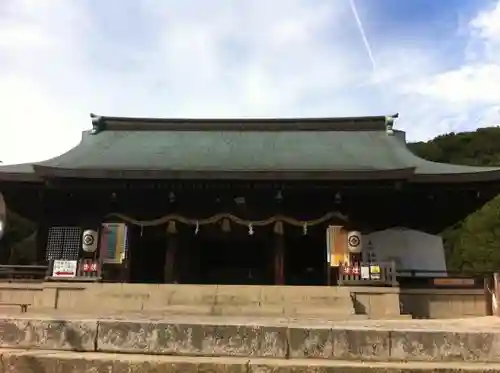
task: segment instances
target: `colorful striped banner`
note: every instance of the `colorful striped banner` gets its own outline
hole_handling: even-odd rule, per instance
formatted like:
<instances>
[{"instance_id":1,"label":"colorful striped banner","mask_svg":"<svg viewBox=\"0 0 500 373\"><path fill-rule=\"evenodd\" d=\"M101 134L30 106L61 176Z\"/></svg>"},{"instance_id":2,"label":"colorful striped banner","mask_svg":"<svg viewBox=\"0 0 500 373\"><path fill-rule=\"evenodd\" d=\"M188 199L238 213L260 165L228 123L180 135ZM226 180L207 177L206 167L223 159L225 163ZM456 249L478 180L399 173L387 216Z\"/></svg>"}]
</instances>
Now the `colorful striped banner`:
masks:
<instances>
[{"instance_id":1,"label":"colorful striped banner","mask_svg":"<svg viewBox=\"0 0 500 373\"><path fill-rule=\"evenodd\" d=\"M122 263L126 256L128 247L127 243L128 233L128 226L124 223L103 223L101 226L100 249L100 256L104 263Z\"/></svg>"}]
</instances>

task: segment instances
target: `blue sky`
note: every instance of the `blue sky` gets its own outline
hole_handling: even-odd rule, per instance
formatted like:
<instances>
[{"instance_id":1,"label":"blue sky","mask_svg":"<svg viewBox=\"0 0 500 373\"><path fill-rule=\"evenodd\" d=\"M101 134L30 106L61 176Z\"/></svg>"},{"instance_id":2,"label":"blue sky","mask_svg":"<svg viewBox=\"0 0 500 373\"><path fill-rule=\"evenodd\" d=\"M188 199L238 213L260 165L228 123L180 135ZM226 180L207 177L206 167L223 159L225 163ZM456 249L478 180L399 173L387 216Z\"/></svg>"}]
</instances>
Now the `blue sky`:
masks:
<instances>
[{"instance_id":1,"label":"blue sky","mask_svg":"<svg viewBox=\"0 0 500 373\"><path fill-rule=\"evenodd\" d=\"M89 113L118 116L189 117L266 117L383 115L401 112L397 127L406 130L410 140L425 140L444 133L500 124L500 0L320 0L101 0L0 0L0 159L6 163L29 162L53 157L77 144L81 131L90 126ZM353 10L358 13L369 47L365 44Z\"/></svg>"}]
</instances>

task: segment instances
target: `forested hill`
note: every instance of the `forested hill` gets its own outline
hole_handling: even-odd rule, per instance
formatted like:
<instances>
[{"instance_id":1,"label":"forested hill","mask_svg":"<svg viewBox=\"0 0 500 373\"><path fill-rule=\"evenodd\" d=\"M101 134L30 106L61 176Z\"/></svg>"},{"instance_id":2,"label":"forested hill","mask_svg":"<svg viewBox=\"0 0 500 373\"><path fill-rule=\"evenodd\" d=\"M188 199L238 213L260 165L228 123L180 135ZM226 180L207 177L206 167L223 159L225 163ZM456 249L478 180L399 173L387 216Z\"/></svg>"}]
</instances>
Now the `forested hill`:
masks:
<instances>
[{"instance_id":1,"label":"forested hill","mask_svg":"<svg viewBox=\"0 0 500 373\"><path fill-rule=\"evenodd\" d=\"M455 227L449 229L442 233L444 239L449 269L487 271L500 269L500 196L472 214ZM417 155L429 160L441 162L468 165L491 166L500 166L500 128L496 127L479 129L474 132L455 133L439 136L430 141L413 143L409 144L410 149Z\"/></svg>"}]
</instances>

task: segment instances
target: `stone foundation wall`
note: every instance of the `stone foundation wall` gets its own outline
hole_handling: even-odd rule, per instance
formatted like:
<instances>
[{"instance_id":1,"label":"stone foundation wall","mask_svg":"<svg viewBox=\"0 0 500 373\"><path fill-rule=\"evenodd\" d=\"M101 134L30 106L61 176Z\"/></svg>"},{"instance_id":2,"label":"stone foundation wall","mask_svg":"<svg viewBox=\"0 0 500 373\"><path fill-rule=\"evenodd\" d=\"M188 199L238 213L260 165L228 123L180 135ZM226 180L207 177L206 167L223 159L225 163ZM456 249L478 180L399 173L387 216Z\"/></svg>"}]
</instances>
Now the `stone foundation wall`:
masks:
<instances>
[{"instance_id":1,"label":"stone foundation wall","mask_svg":"<svg viewBox=\"0 0 500 373\"><path fill-rule=\"evenodd\" d=\"M0 318L0 348L12 348L32 350L48 350L156 355L265 358L284 359L322 359L352 361L447 362L500 362L500 334L498 326L479 330L458 326L443 328L438 324L426 328L409 322L391 325L334 323L262 322L241 323L223 319L202 321L185 319L163 321L142 319L138 320L97 319L93 320L50 319L38 318Z\"/></svg>"},{"instance_id":2,"label":"stone foundation wall","mask_svg":"<svg viewBox=\"0 0 500 373\"><path fill-rule=\"evenodd\" d=\"M71 283L59 283L51 282L40 284L18 283L0 283L0 303L30 303L33 310L52 309L86 312L98 310L109 311L154 311L169 310L175 313L233 315L249 313L267 315L306 316L331 317L333 308L339 317L346 317L354 313L366 315L371 318L397 318L401 312L417 318L449 318L482 316L486 315L486 304L482 290L468 289L412 289L361 287L307 287L263 286L171 285Z\"/></svg>"},{"instance_id":3,"label":"stone foundation wall","mask_svg":"<svg viewBox=\"0 0 500 373\"><path fill-rule=\"evenodd\" d=\"M414 318L428 318L433 319L475 317L486 316L486 302L483 289L410 289L371 287L351 287L350 289L354 302L354 306L357 314L367 314L371 318L390 318L400 314L410 315Z\"/></svg>"}]
</instances>

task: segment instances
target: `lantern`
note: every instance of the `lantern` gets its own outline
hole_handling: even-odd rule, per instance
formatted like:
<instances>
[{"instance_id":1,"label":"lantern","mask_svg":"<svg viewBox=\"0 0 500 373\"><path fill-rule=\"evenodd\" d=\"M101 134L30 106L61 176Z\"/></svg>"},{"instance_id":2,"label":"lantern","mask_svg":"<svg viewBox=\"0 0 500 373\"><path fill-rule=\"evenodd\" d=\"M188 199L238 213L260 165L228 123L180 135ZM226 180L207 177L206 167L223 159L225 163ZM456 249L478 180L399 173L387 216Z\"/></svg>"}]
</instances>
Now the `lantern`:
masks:
<instances>
[{"instance_id":1,"label":"lantern","mask_svg":"<svg viewBox=\"0 0 500 373\"><path fill-rule=\"evenodd\" d=\"M96 231L92 230L85 230L83 233L82 243L82 247L83 251L90 253L96 252L97 248L98 234Z\"/></svg>"},{"instance_id":2,"label":"lantern","mask_svg":"<svg viewBox=\"0 0 500 373\"><path fill-rule=\"evenodd\" d=\"M362 252L362 236L360 232L356 231L349 231L347 237L347 247L349 252L353 254L358 254Z\"/></svg>"}]
</instances>

